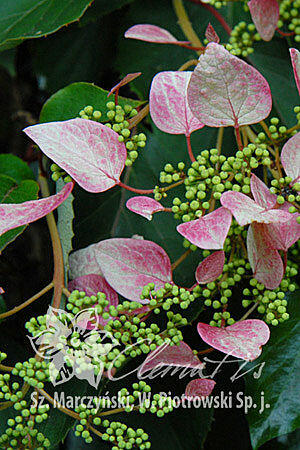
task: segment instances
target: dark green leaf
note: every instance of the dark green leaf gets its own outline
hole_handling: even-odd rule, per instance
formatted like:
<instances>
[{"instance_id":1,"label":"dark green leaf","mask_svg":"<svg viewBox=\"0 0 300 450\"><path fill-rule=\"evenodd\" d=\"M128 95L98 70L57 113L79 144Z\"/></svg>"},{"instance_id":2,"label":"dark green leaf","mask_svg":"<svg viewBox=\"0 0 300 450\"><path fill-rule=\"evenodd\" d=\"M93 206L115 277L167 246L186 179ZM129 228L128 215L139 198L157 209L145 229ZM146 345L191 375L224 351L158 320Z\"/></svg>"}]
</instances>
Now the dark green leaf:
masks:
<instances>
[{"instance_id":1,"label":"dark green leaf","mask_svg":"<svg viewBox=\"0 0 300 450\"><path fill-rule=\"evenodd\" d=\"M110 13L119 9L128 4L133 2L135 0L110 0L109 2L106 0L96 0L91 6L80 22L80 25L83 26L90 22L96 21L99 18Z\"/></svg>"},{"instance_id":2,"label":"dark green leaf","mask_svg":"<svg viewBox=\"0 0 300 450\"><path fill-rule=\"evenodd\" d=\"M102 112L107 110L106 104L109 100L107 97L108 91L106 91L101 88L89 83L81 82L77 83L74 83L62 89L49 98L43 107L40 117L40 122L47 122L65 120L71 119L77 117L81 109L88 105L92 106L96 109ZM141 102L129 99L123 97L119 97L119 105L131 104L134 107L140 106Z\"/></svg>"},{"instance_id":3,"label":"dark green leaf","mask_svg":"<svg viewBox=\"0 0 300 450\"><path fill-rule=\"evenodd\" d=\"M21 181L19 185L14 179L8 176L4 175L0 175L0 203L20 203L31 200L37 199L38 192L39 188L38 184L34 180L29 180ZM25 230L26 226L21 226L7 232L0 236L0 252L11 242Z\"/></svg>"},{"instance_id":4,"label":"dark green leaf","mask_svg":"<svg viewBox=\"0 0 300 450\"><path fill-rule=\"evenodd\" d=\"M14 179L18 183L24 180L35 180L34 175L32 171L25 162L16 156L11 154L0 154L0 175L6 175Z\"/></svg>"},{"instance_id":5,"label":"dark green leaf","mask_svg":"<svg viewBox=\"0 0 300 450\"><path fill-rule=\"evenodd\" d=\"M270 341L266 345L260 358L252 364L255 365L265 362L265 366L259 379L254 379L252 375L246 377L246 394L251 396L260 409L260 402L261 392L264 391L265 403L271 405L260 414L258 409L251 409L247 417L250 428L251 441L254 449L258 448L264 443L271 439L291 432L300 427L300 411L299 407L300 389L299 379L300 369L300 330L299 291L291 295L288 302L288 310L290 314L290 319L286 322L278 325L278 328L272 328Z\"/></svg>"},{"instance_id":6,"label":"dark green leaf","mask_svg":"<svg viewBox=\"0 0 300 450\"><path fill-rule=\"evenodd\" d=\"M11 0L8 2L1 2L0 7L0 15L1 19L0 30L0 49L5 49L14 44L18 45L21 39L38 38L54 32L63 26L75 21L81 17L91 2L91 0L67 0L63 1L59 0Z\"/></svg>"}]
</instances>

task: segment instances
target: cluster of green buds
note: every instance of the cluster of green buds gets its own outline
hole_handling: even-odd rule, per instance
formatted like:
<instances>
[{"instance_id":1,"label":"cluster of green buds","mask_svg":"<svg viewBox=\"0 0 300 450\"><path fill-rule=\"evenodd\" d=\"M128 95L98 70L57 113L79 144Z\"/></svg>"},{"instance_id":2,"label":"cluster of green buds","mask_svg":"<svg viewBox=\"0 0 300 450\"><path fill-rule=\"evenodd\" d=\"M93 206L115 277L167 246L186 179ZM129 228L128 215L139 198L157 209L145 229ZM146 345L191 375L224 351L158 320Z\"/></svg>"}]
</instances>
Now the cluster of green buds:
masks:
<instances>
[{"instance_id":1,"label":"cluster of green buds","mask_svg":"<svg viewBox=\"0 0 300 450\"><path fill-rule=\"evenodd\" d=\"M57 164L53 163L52 165L51 163L50 169L52 173L51 177L53 181L57 182L58 180L62 178L65 183L72 181L72 179L64 170L60 168Z\"/></svg>"},{"instance_id":2,"label":"cluster of green buds","mask_svg":"<svg viewBox=\"0 0 300 450\"><path fill-rule=\"evenodd\" d=\"M280 18L278 22L278 28L286 27L288 32L292 33L291 37L295 40L296 43L300 42L300 13L299 15L300 1L298 0L282 0L280 3Z\"/></svg>"},{"instance_id":3,"label":"cluster of green buds","mask_svg":"<svg viewBox=\"0 0 300 450\"><path fill-rule=\"evenodd\" d=\"M259 33L257 33L255 25L252 23L248 24L242 20L234 27L229 38L229 42L226 46L226 48L232 55L246 57L251 54L254 50L253 46L255 42L257 42L261 40Z\"/></svg>"},{"instance_id":4,"label":"cluster of green buds","mask_svg":"<svg viewBox=\"0 0 300 450\"><path fill-rule=\"evenodd\" d=\"M29 358L29 360L24 362L17 362L12 370L12 374L21 378L31 386L36 387L42 389L44 386L44 382L49 381L49 363L46 361L39 361L34 358Z\"/></svg>"}]
</instances>

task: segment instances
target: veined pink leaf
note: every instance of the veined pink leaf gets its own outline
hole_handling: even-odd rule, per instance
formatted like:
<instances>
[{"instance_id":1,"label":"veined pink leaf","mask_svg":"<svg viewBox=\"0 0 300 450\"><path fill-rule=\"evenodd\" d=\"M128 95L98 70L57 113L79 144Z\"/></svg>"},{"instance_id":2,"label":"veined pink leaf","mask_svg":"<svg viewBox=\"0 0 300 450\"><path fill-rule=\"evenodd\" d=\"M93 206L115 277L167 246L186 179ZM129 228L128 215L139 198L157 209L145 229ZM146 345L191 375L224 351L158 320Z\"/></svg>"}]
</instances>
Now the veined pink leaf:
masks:
<instances>
[{"instance_id":1,"label":"veined pink leaf","mask_svg":"<svg viewBox=\"0 0 300 450\"><path fill-rule=\"evenodd\" d=\"M300 132L299 132L289 139L283 147L281 154L281 159L282 165L285 171L287 176L291 177L293 180L293 184L299 180L300 174Z\"/></svg>"},{"instance_id":2,"label":"veined pink leaf","mask_svg":"<svg viewBox=\"0 0 300 450\"><path fill-rule=\"evenodd\" d=\"M272 245L275 249L280 250L286 251L296 242L300 239L300 225L297 221L298 214L294 213L289 221L281 224L271 224L267 225L267 229L271 240L272 241Z\"/></svg>"},{"instance_id":3,"label":"veined pink leaf","mask_svg":"<svg viewBox=\"0 0 300 450\"><path fill-rule=\"evenodd\" d=\"M67 183L58 194L54 195L38 200L32 200L17 204L9 203L0 205L0 236L7 231L15 228L35 221L45 216L59 206L70 194L73 188L73 183Z\"/></svg>"},{"instance_id":4,"label":"veined pink leaf","mask_svg":"<svg viewBox=\"0 0 300 450\"><path fill-rule=\"evenodd\" d=\"M138 73L130 73L125 76L121 81L112 88L107 96L108 97L116 91L117 91L123 86L129 83L141 75L141 72L136 72Z\"/></svg>"},{"instance_id":5,"label":"veined pink leaf","mask_svg":"<svg viewBox=\"0 0 300 450\"><path fill-rule=\"evenodd\" d=\"M221 207L199 219L178 225L176 230L193 244L203 249L208 249L217 250L222 249L231 224L232 218L231 214L228 209Z\"/></svg>"},{"instance_id":6,"label":"veined pink leaf","mask_svg":"<svg viewBox=\"0 0 300 450\"><path fill-rule=\"evenodd\" d=\"M244 226L251 223L255 221L259 223L281 223L285 222L291 218L291 214L285 211L278 209L273 209L267 210L254 201L246 195L242 193L234 191L230 191L223 193L220 200L222 205L226 208L231 211L239 225Z\"/></svg>"},{"instance_id":7,"label":"veined pink leaf","mask_svg":"<svg viewBox=\"0 0 300 450\"><path fill-rule=\"evenodd\" d=\"M276 204L277 200L277 196L276 195L271 193L269 189L264 182L259 179L256 175L252 174L250 182L251 190L251 191L256 203L265 209L269 209L273 208Z\"/></svg>"},{"instance_id":8,"label":"veined pink leaf","mask_svg":"<svg viewBox=\"0 0 300 450\"><path fill-rule=\"evenodd\" d=\"M173 366L191 368L197 368L201 369L204 368L204 365L193 352L189 346L185 343L182 340L179 345L175 345L171 346L167 343L163 344L155 349L154 351L150 352L140 368L138 373L141 375L148 371L153 369L157 367L168 366Z\"/></svg>"},{"instance_id":9,"label":"veined pink leaf","mask_svg":"<svg viewBox=\"0 0 300 450\"><path fill-rule=\"evenodd\" d=\"M205 32L205 36L208 41L208 42L212 42L219 43L220 41L220 39L218 35L211 24L209 23L207 27Z\"/></svg>"},{"instance_id":10,"label":"veined pink leaf","mask_svg":"<svg viewBox=\"0 0 300 450\"><path fill-rule=\"evenodd\" d=\"M144 41L148 42L166 44L176 44L180 43L185 44L189 44L189 41L178 41L171 33L164 29L160 27L154 25L148 24L139 24L133 26L126 31L124 35L126 39L127 38L135 39Z\"/></svg>"},{"instance_id":11,"label":"veined pink leaf","mask_svg":"<svg viewBox=\"0 0 300 450\"><path fill-rule=\"evenodd\" d=\"M87 247L76 251L69 256L69 263L70 271L69 275L71 279L78 278L87 275L92 274L103 275L100 267L97 261L95 253L97 248L97 244L93 244Z\"/></svg>"},{"instance_id":12,"label":"veined pink leaf","mask_svg":"<svg viewBox=\"0 0 300 450\"><path fill-rule=\"evenodd\" d=\"M212 347L224 353L249 361L255 360L260 355L262 350L261 347L269 340L270 334L269 327L264 321L255 319L248 319L224 328L214 327L204 323L198 323L197 329L203 341Z\"/></svg>"},{"instance_id":13,"label":"veined pink leaf","mask_svg":"<svg viewBox=\"0 0 300 450\"><path fill-rule=\"evenodd\" d=\"M153 219L152 218L153 213L161 211L165 210L164 209L164 207L157 201L149 197L143 196L137 196L131 198L127 201L126 206L129 210L142 216L149 220Z\"/></svg>"},{"instance_id":14,"label":"veined pink leaf","mask_svg":"<svg viewBox=\"0 0 300 450\"><path fill-rule=\"evenodd\" d=\"M237 57L232 55L221 45L214 43L209 43L204 54L200 55L198 64L195 69L191 77L187 92L188 96L188 102L193 114L204 124L213 127L233 126L235 127L259 122L268 116L271 110L272 104L272 99L269 85L265 79L258 71L248 64Z\"/></svg>"},{"instance_id":15,"label":"veined pink leaf","mask_svg":"<svg viewBox=\"0 0 300 450\"><path fill-rule=\"evenodd\" d=\"M156 126L161 130L167 133L174 134L184 134L188 136L194 131L204 126L192 113L187 101L187 89L191 76L192 72L167 71L158 73L152 80L149 103L151 116Z\"/></svg>"},{"instance_id":16,"label":"veined pink leaf","mask_svg":"<svg viewBox=\"0 0 300 450\"><path fill-rule=\"evenodd\" d=\"M252 19L256 27L258 32L263 40L267 41L271 40L275 32L279 18L279 5L277 0L250 0L248 4Z\"/></svg>"},{"instance_id":17,"label":"veined pink leaf","mask_svg":"<svg viewBox=\"0 0 300 450\"><path fill-rule=\"evenodd\" d=\"M185 390L185 397L189 398L198 397L205 397L209 395L210 395L213 390L216 383L214 380L208 379L202 379L198 378L200 379L195 379L189 382Z\"/></svg>"},{"instance_id":18,"label":"veined pink leaf","mask_svg":"<svg viewBox=\"0 0 300 450\"><path fill-rule=\"evenodd\" d=\"M68 120L68 121L44 123L28 127L24 131L41 149L45 154L67 172L82 187L89 192L102 192L107 190L118 184L120 175L124 168L126 159L126 149L124 143L118 141L118 134L106 126L97 122L79 118Z\"/></svg>"},{"instance_id":19,"label":"veined pink leaf","mask_svg":"<svg viewBox=\"0 0 300 450\"><path fill-rule=\"evenodd\" d=\"M163 287L165 283L172 282L172 275L170 259L164 250L158 245L153 242L147 240L143 240L122 238L106 239L96 244L96 259L102 270L107 281L116 291L127 299L143 303L148 303L148 300L141 300L140 297L143 287L149 283L154 282L156 290Z\"/></svg>"},{"instance_id":20,"label":"veined pink leaf","mask_svg":"<svg viewBox=\"0 0 300 450\"><path fill-rule=\"evenodd\" d=\"M279 285L282 279L284 272L283 263L278 251L272 246L274 245L270 238L266 225L253 222L248 230L247 237L247 249L249 262L254 276L260 283L264 284L267 289L276 289Z\"/></svg>"},{"instance_id":21,"label":"veined pink leaf","mask_svg":"<svg viewBox=\"0 0 300 450\"><path fill-rule=\"evenodd\" d=\"M297 49L293 48L289 48L292 63L294 74L295 79L299 94L300 94L300 53Z\"/></svg>"},{"instance_id":22,"label":"veined pink leaf","mask_svg":"<svg viewBox=\"0 0 300 450\"><path fill-rule=\"evenodd\" d=\"M197 267L195 275L196 279L199 284L205 284L211 282L215 280L222 274L225 261L225 255L224 251L218 251L213 253L204 259Z\"/></svg>"}]
</instances>

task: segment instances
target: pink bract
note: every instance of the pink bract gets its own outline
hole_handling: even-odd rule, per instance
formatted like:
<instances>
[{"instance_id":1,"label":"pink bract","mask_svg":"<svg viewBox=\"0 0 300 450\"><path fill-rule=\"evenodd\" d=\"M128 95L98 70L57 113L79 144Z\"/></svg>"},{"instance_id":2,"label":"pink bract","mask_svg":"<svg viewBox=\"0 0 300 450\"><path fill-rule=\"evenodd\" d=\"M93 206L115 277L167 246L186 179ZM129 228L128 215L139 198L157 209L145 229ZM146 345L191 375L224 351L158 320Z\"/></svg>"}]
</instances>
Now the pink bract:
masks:
<instances>
[{"instance_id":1,"label":"pink bract","mask_svg":"<svg viewBox=\"0 0 300 450\"><path fill-rule=\"evenodd\" d=\"M128 200L126 204L126 207L131 211L144 217L149 220L153 219L152 218L153 213L161 211L165 210L164 209L164 207L157 201L149 197L143 196L136 196L138 197L133 197Z\"/></svg>"},{"instance_id":2,"label":"pink bract","mask_svg":"<svg viewBox=\"0 0 300 450\"><path fill-rule=\"evenodd\" d=\"M164 250L158 245L148 240L144 240L121 238L103 240L95 245L95 253L96 259L107 281L116 291L127 299L143 303L148 303L148 300L141 300L140 297L143 287L149 283L154 282L156 290L162 287L168 282L172 283L172 275L170 259Z\"/></svg>"},{"instance_id":3,"label":"pink bract","mask_svg":"<svg viewBox=\"0 0 300 450\"><path fill-rule=\"evenodd\" d=\"M67 183L59 193L43 199L27 201L19 204L9 203L0 205L0 236L7 231L15 228L35 221L45 216L59 206L70 194L73 188L73 183Z\"/></svg>"},{"instance_id":4,"label":"pink bract","mask_svg":"<svg viewBox=\"0 0 300 450\"><path fill-rule=\"evenodd\" d=\"M81 187L90 192L102 192L107 190L119 183L120 175L124 168L127 154L124 143L119 142L118 138L118 134L106 126L97 122L79 118L64 121L45 123L32 126L25 129L24 131L41 149L45 154L67 172Z\"/></svg>"},{"instance_id":5,"label":"pink bract","mask_svg":"<svg viewBox=\"0 0 300 450\"><path fill-rule=\"evenodd\" d=\"M226 208L231 211L239 225L244 226L251 223L255 221L259 223L281 223L285 222L291 218L291 214L285 211L278 209L271 209L267 210L246 195L242 193L234 191L230 191L223 193L220 200L222 205Z\"/></svg>"},{"instance_id":6,"label":"pink bract","mask_svg":"<svg viewBox=\"0 0 300 450\"><path fill-rule=\"evenodd\" d=\"M197 267L195 275L196 279L199 284L205 284L211 282L215 280L222 274L225 261L225 255L224 251L218 251L213 253L204 259Z\"/></svg>"},{"instance_id":7,"label":"pink bract","mask_svg":"<svg viewBox=\"0 0 300 450\"><path fill-rule=\"evenodd\" d=\"M197 329L203 341L212 347L224 353L249 361L255 360L256 358L260 356L262 350L261 347L269 340L270 334L269 327L263 320L251 319L249 320L245 320L224 328L214 327L204 323L198 323Z\"/></svg>"},{"instance_id":8,"label":"pink bract","mask_svg":"<svg viewBox=\"0 0 300 450\"><path fill-rule=\"evenodd\" d=\"M256 175L252 174L251 177L250 184L251 188L251 192L257 204L266 209L269 209L274 208L277 202L277 195L271 193L269 188L267 187L265 183L260 180Z\"/></svg>"},{"instance_id":9,"label":"pink bract","mask_svg":"<svg viewBox=\"0 0 300 450\"><path fill-rule=\"evenodd\" d=\"M138 73L130 73L123 77L121 81L118 83L112 88L107 96L108 97L118 90L123 86L129 83L141 75L141 72L136 72Z\"/></svg>"},{"instance_id":10,"label":"pink bract","mask_svg":"<svg viewBox=\"0 0 300 450\"><path fill-rule=\"evenodd\" d=\"M256 27L258 32L263 40L267 41L271 40L275 32L279 18L279 5L277 0L250 0L248 4L252 19Z\"/></svg>"},{"instance_id":11,"label":"pink bract","mask_svg":"<svg viewBox=\"0 0 300 450\"><path fill-rule=\"evenodd\" d=\"M155 43L167 44L190 43L187 41L178 41L171 33L164 29L160 27L154 25L148 24L139 24L133 26L126 31L124 35L126 39L127 38L135 39Z\"/></svg>"},{"instance_id":12,"label":"pink bract","mask_svg":"<svg viewBox=\"0 0 300 450\"><path fill-rule=\"evenodd\" d=\"M96 259L96 250L97 248L95 243L85 248L78 250L73 253L69 256L69 263L70 271L69 275L71 279L81 277L85 275L92 274L103 275L99 265Z\"/></svg>"},{"instance_id":13,"label":"pink bract","mask_svg":"<svg viewBox=\"0 0 300 450\"><path fill-rule=\"evenodd\" d=\"M274 248L274 244L272 241L268 232L268 226L253 222L249 228L247 235L247 249L249 262L254 276L259 282L264 284L267 289L276 289L279 285L282 279L284 273L284 269L282 260L277 249Z\"/></svg>"},{"instance_id":14,"label":"pink bract","mask_svg":"<svg viewBox=\"0 0 300 450\"><path fill-rule=\"evenodd\" d=\"M192 73L192 72L167 71L158 73L153 79L151 85L149 105L151 117L157 127L164 132L172 134L184 134L188 136L194 131L205 126L195 117L191 111L187 101L187 89Z\"/></svg>"},{"instance_id":15,"label":"pink bract","mask_svg":"<svg viewBox=\"0 0 300 450\"><path fill-rule=\"evenodd\" d=\"M203 369L204 365L193 352L189 346L185 343L182 340L179 345L175 345L171 346L167 343L163 344L150 353L149 354L140 368L138 373L141 375L148 371L153 369L157 367L168 366L176 366L190 368L194 368Z\"/></svg>"},{"instance_id":16,"label":"pink bract","mask_svg":"<svg viewBox=\"0 0 300 450\"><path fill-rule=\"evenodd\" d=\"M213 127L231 126L236 127L259 122L268 116L271 110L272 104L272 99L269 85L265 79L258 71L248 64L237 57L232 55L222 46L216 43L209 43L204 54L200 55L198 64L193 73L188 88L188 102L193 114L204 124Z\"/></svg>"},{"instance_id":17,"label":"pink bract","mask_svg":"<svg viewBox=\"0 0 300 450\"><path fill-rule=\"evenodd\" d=\"M209 395L210 395L213 390L216 383L214 380L208 379L197 379L190 381L186 387L185 391L185 395L187 398L200 397L205 397Z\"/></svg>"},{"instance_id":18,"label":"pink bract","mask_svg":"<svg viewBox=\"0 0 300 450\"><path fill-rule=\"evenodd\" d=\"M232 218L230 211L222 207L196 220L181 224L177 227L177 231L193 244L203 249L216 250L222 249L231 224Z\"/></svg>"},{"instance_id":19,"label":"pink bract","mask_svg":"<svg viewBox=\"0 0 300 450\"><path fill-rule=\"evenodd\" d=\"M300 94L300 53L297 49L293 48L289 48L292 63L294 74L295 79L299 94Z\"/></svg>"},{"instance_id":20,"label":"pink bract","mask_svg":"<svg viewBox=\"0 0 300 450\"><path fill-rule=\"evenodd\" d=\"M299 132L289 139L283 147L281 154L281 159L282 165L285 171L287 176L291 177L293 181L292 184L299 181L300 175L300 132Z\"/></svg>"},{"instance_id":21,"label":"pink bract","mask_svg":"<svg viewBox=\"0 0 300 450\"><path fill-rule=\"evenodd\" d=\"M205 36L208 41L208 42L212 42L219 43L220 41L220 39L218 35L211 24L209 23L207 27L205 32Z\"/></svg>"}]
</instances>

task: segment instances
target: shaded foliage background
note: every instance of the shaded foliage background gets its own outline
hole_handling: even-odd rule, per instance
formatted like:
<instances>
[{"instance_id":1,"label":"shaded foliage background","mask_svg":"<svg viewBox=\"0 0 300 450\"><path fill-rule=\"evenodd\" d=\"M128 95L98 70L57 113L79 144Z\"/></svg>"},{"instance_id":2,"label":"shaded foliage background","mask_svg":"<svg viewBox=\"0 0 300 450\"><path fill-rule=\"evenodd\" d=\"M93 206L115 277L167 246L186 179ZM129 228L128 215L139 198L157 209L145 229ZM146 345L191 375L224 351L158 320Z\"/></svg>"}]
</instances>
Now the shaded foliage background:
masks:
<instances>
[{"instance_id":1,"label":"shaded foliage background","mask_svg":"<svg viewBox=\"0 0 300 450\"><path fill-rule=\"evenodd\" d=\"M193 52L177 47L164 46L123 39L124 30L137 23L152 23L166 28L179 39L184 39L172 8L171 0L95 0L79 20L46 37L24 40L15 37L6 47L13 47L0 53L0 141L1 153L9 153L19 156L37 170L36 153L22 132L23 127L37 122L44 102L58 90L76 81L90 82L109 90L126 73L139 71L143 74L128 87L122 88L122 95L146 101L153 74L163 70L176 70L187 60L195 57ZM177 412L162 420L137 415L125 418L143 426L153 439L153 448L160 450L168 446L173 449L201 449L212 450L257 448L282 450L299 448L299 416L293 427L287 426L286 433L295 429L293 433L264 443L278 434L264 430L264 439L259 436L260 431L252 431L252 445L246 416L238 409L219 409L214 411L200 410ZM77 187L74 193L75 220L73 246L79 248L112 236L128 237L139 234L163 246L173 261L183 252L182 239L175 231L175 223L171 215L156 215L151 223L123 209L124 202L128 197L117 188L96 196L85 192ZM0 280L6 292L5 301L1 298L0 309L10 309L35 293L52 280L51 248L45 218L29 226L16 241L5 249L0 258ZM250 60L269 81L274 98L275 112L289 126L294 125L293 109L298 100L288 54L289 41L275 37L271 44L259 43ZM152 187L165 163L186 160L185 143L181 136L170 136L160 132L148 118L143 126L148 136L147 146L132 169L127 173L129 184L139 187ZM44 314L51 297L47 296L1 325L1 349L10 355L10 365L31 356L32 351L24 327L24 322L34 315ZM197 33L203 38L206 27L210 21L223 41L227 42L228 36L208 11L187 1L186 6ZM243 379L231 384L229 378L238 368L237 363L235 369L227 366L216 378L217 384L215 395L222 390L236 392L244 389ZM201 255L197 250L175 273L176 281L189 286L193 281L193 273ZM203 129L193 134L192 140L195 150L215 147L216 129ZM231 27L243 19L250 19L238 3L232 3L221 9ZM70 433L59 449L107 448L96 436L93 444L86 445ZM165 379L156 388L167 392L171 387L183 392L183 385L174 380ZM235 151L232 129L225 132L224 150L227 155ZM63 420L60 414L48 426L52 434L62 437L66 434L65 427L60 433L55 427ZM185 338L190 343L195 342L195 329L188 326ZM90 3L82 1L82 11ZM276 359L270 346L271 359ZM2 413L1 420L2 426L6 417ZM249 417L250 429L254 429ZM251 381L247 389L251 392ZM291 352L288 346L284 351Z\"/></svg>"}]
</instances>

